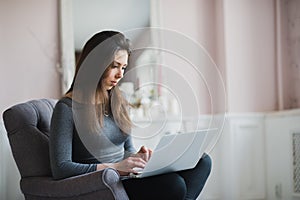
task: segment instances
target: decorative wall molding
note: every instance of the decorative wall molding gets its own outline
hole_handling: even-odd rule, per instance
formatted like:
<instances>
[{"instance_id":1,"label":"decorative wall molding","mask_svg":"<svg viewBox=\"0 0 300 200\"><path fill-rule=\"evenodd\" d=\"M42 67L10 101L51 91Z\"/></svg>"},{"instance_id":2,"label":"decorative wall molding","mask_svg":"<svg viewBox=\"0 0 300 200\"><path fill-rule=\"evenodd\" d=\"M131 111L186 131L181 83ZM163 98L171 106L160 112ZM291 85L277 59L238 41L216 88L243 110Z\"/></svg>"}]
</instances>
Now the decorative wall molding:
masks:
<instances>
[{"instance_id":1,"label":"decorative wall molding","mask_svg":"<svg viewBox=\"0 0 300 200\"><path fill-rule=\"evenodd\" d=\"M58 66L59 73L61 74L61 91L63 95L69 88L71 84L75 71L75 58L73 26L72 4L72 0L60 0L59 3L59 19L60 41L60 48L61 56L60 61L60 66Z\"/></svg>"}]
</instances>

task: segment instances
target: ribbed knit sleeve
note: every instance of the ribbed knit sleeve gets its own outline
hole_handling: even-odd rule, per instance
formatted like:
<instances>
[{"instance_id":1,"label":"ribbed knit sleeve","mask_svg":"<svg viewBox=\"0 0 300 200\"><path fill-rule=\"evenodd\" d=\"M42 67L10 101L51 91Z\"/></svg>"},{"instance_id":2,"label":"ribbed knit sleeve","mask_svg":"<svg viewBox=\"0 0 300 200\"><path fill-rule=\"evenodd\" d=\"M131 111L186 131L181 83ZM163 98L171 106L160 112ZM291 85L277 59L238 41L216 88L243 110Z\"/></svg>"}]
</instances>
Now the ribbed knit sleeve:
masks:
<instances>
[{"instance_id":1,"label":"ribbed knit sleeve","mask_svg":"<svg viewBox=\"0 0 300 200\"><path fill-rule=\"evenodd\" d=\"M96 164L87 164L77 163L72 161L72 144L74 128L74 123L72 111L72 108L65 103L60 100L55 106L51 122L50 133L49 152L50 150L50 159L52 174L54 179L61 179L90 172L95 171L97 166Z\"/></svg>"},{"instance_id":2,"label":"ribbed knit sleeve","mask_svg":"<svg viewBox=\"0 0 300 200\"><path fill-rule=\"evenodd\" d=\"M125 142L124 145L125 152L124 157L125 158L127 158L131 155L135 153L136 153L136 149L135 149L132 141L132 137L130 135Z\"/></svg>"}]
</instances>

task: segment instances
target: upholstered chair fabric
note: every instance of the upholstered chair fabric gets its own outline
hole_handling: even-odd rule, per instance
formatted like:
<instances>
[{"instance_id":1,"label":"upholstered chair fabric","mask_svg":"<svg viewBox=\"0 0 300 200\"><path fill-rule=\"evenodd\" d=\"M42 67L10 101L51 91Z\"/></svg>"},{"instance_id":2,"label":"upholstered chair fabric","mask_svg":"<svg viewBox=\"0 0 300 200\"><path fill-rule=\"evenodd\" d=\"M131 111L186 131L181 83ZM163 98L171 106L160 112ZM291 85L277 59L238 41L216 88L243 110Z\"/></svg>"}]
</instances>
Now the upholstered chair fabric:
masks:
<instances>
[{"instance_id":1,"label":"upholstered chair fabric","mask_svg":"<svg viewBox=\"0 0 300 200\"><path fill-rule=\"evenodd\" d=\"M52 112L57 100L53 99L38 99L18 104L6 110L3 114L3 118L13 155L19 171L21 175L20 187L26 199L35 200L49 200L53 199L58 200L74 200L81 199L94 200L129 199L124 189L118 172L113 169L107 169L65 179L61 180L52 180L49 157L49 131Z\"/></svg>"}]
</instances>

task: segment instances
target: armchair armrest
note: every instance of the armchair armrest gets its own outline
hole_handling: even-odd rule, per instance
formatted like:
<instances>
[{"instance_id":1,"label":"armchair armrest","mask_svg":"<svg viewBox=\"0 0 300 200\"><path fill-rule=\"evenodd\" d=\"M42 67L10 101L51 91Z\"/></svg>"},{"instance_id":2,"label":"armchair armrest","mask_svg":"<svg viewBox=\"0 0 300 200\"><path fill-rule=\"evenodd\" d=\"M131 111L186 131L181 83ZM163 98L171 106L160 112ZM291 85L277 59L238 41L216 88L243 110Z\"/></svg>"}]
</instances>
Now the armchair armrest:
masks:
<instances>
[{"instance_id":1,"label":"armchair armrest","mask_svg":"<svg viewBox=\"0 0 300 200\"><path fill-rule=\"evenodd\" d=\"M101 171L97 171L85 174L64 179L60 180L53 180L52 177L26 177L21 180L21 189L25 196L30 196L50 198L70 198L74 199L79 198L88 194L95 193L99 193L98 199L111 199L128 199L128 197L120 179L120 175L115 169L108 168Z\"/></svg>"}]
</instances>

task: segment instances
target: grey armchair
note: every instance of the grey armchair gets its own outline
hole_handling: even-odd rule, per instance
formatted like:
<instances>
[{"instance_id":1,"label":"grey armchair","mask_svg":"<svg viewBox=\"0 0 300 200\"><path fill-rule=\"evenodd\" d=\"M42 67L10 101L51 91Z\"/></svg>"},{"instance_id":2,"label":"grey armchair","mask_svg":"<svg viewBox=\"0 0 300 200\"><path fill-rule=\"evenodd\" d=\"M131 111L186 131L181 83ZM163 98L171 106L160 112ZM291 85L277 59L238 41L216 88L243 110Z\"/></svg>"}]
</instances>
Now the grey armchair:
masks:
<instances>
[{"instance_id":1,"label":"grey armchair","mask_svg":"<svg viewBox=\"0 0 300 200\"><path fill-rule=\"evenodd\" d=\"M78 200L89 199L87 200L100 199L108 200L115 199L129 199L124 189L118 172L110 168L100 171L90 173L61 180L53 180L51 174L48 144L50 122L54 106L57 100L51 99L40 99L38 100L33 100L13 106L5 111L3 115L4 124L7 132L11 149L19 171L21 175L20 187L26 199L31 200L72 200Z\"/></svg>"}]
</instances>

